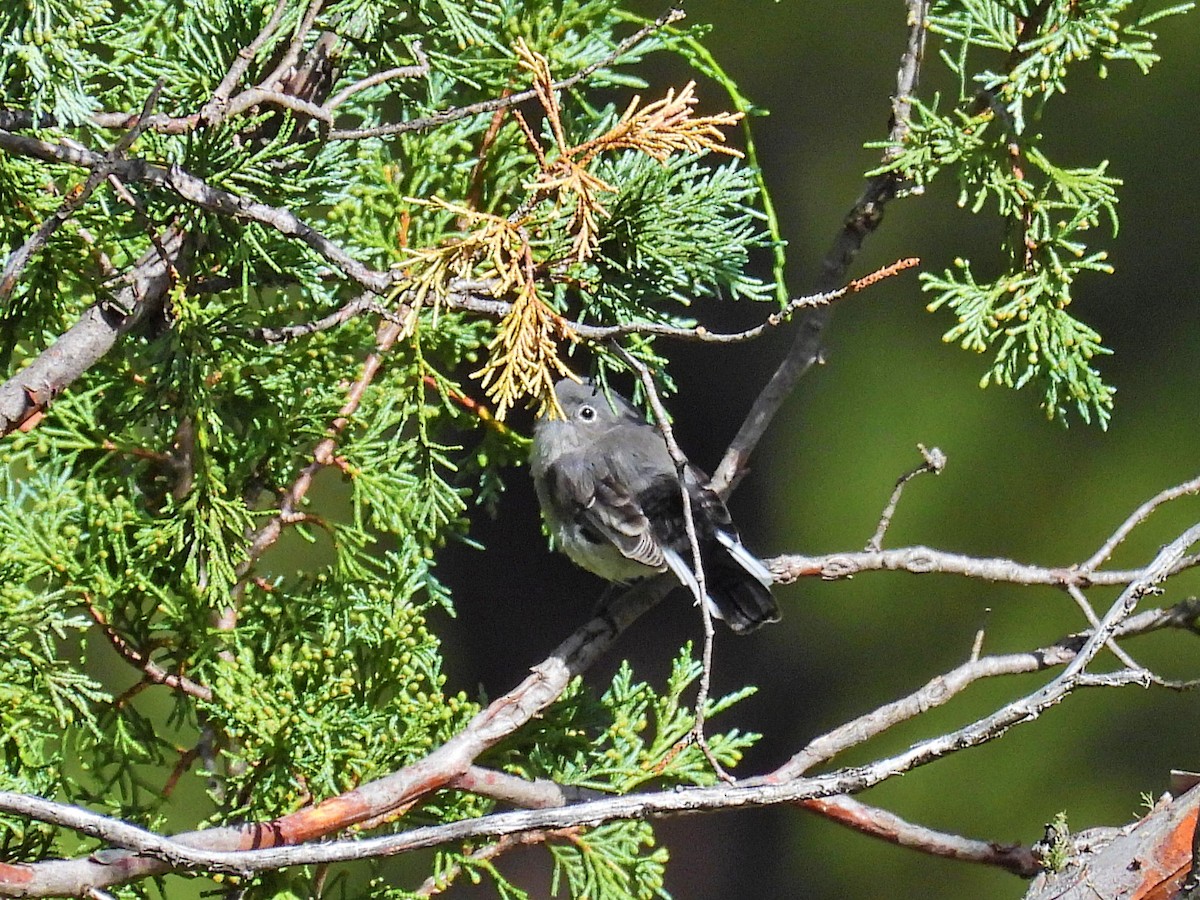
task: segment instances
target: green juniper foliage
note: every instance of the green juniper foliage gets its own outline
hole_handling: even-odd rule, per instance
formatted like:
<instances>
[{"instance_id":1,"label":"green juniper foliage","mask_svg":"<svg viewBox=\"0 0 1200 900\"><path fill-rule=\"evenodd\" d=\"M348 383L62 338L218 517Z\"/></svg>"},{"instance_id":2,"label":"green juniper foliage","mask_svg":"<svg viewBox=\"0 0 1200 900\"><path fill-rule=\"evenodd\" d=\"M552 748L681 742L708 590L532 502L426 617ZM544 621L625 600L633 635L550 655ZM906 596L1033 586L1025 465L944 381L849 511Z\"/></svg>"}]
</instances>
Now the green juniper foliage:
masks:
<instances>
[{"instance_id":1,"label":"green juniper foliage","mask_svg":"<svg viewBox=\"0 0 1200 900\"><path fill-rule=\"evenodd\" d=\"M723 138L684 102L671 122L650 121L669 86L643 84L634 67L648 52L676 49L692 33L655 31L617 56L617 44L640 27L616 2L335 2L322 5L291 66L303 66L317 41L327 41L334 77L306 99L317 105L372 74L428 60L429 71L359 87L325 121L269 101L198 115L277 9L274 0L85 2L42 0L0 8L0 77L6 130L56 145L68 140L103 154L119 141L160 82L153 121L116 158L138 159L200 179L211 193L200 201L137 174L101 183L31 257L0 306L0 346L9 374L39 355L91 305L112 303L128 273L174 229L187 234L165 299L21 433L4 440L0 488L0 788L56 798L170 833L231 822L271 820L411 764L461 730L480 706L445 683L436 626L454 607L436 572L436 551L449 539L467 539L471 510L495 502L503 471L524 457L525 439L461 398L481 397L480 370L499 354L494 384L517 371L507 405L540 395L519 373L527 327L548 323L546 366L571 344L556 320L685 322L686 304L699 294L763 300L773 289L746 273L750 253L770 245L757 174L738 159L704 160ZM678 749L693 724L686 694L697 673L684 655L661 696L624 669L601 699L579 683L531 730L483 763L615 793L651 784L712 782L697 748ZM581 897L662 896L665 857L648 824L622 823L576 834L554 845L555 891ZM7 151L0 154L0 257L8 259L89 175L86 169ZM287 210L397 287L368 313L279 338L281 328L321 320L365 292L317 247L260 218L231 213L231 205ZM552 108L524 103L528 134L511 113L480 112L403 134L344 139L336 133L426 116L530 87L541 69L560 79L602 63ZM0 853L7 861L86 854L95 844L69 832L9 817L0 821ZM505 319L517 342L497 344L497 320L453 306L454 279L504 279L515 261L518 280L491 292L530 316ZM309 7L290 1L226 99L265 79L282 61ZM493 802L449 791L380 827L391 830L482 815ZM489 872L502 895L516 895L489 857L445 847L433 873L443 880ZM316 871L295 870L240 882L250 896L309 895ZM331 882L349 895L402 891L384 879L370 889L362 867ZM733 732L711 738L716 756L730 766L754 737ZM594 147L555 170L563 155L618 128L647 125ZM556 186L553 178L582 172L603 183ZM112 888L123 897L156 892L145 883ZM650 341L633 342L643 359L657 359ZM486 253L491 239L508 241L506 255ZM333 448L314 465L314 451L330 435ZM645 95L632 117L621 118L636 93Z\"/></svg>"},{"instance_id":2,"label":"green juniper foliage","mask_svg":"<svg viewBox=\"0 0 1200 900\"><path fill-rule=\"evenodd\" d=\"M938 96L927 102L915 97L912 130L901 145L889 147L891 160L877 172L896 171L913 186L922 186L943 172L958 178L960 204L977 213L991 208L1005 221L1007 269L993 276L981 276L967 259L955 259L953 269L921 275L925 290L934 294L929 311L948 308L959 320L943 337L971 351L991 354L991 365L981 382L1020 388L1032 383L1040 391L1046 416L1065 422L1069 411L1105 427L1111 414L1114 392L1094 366L1095 357L1109 353L1098 333L1068 311L1080 275L1111 272L1105 250L1089 250L1086 231L1105 225L1117 232L1116 190L1122 183L1107 173L1107 163L1073 169L1054 164L1041 147L1042 135L1031 128L1051 113L1054 95L1066 93L1066 75L1081 64L1093 65L1103 78L1111 61L1130 61L1144 73L1158 60L1148 24L1191 9L1191 2L1160 8L1130 0L1090 0L1086 2L995 2L991 0L932 2L928 20L931 44L958 81L958 95L951 105Z\"/></svg>"}]
</instances>

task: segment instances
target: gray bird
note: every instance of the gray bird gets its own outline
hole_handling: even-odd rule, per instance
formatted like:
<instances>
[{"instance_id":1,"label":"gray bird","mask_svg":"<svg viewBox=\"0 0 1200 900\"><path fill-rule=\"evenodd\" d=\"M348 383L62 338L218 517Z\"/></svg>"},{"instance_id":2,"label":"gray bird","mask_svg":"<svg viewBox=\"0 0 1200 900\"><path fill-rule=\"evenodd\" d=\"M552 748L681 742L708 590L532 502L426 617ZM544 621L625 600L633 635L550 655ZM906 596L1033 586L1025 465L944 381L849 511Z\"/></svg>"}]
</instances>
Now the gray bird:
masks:
<instances>
[{"instance_id":1,"label":"gray bird","mask_svg":"<svg viewBox=\"0 0 1200 900\"><path fill-rule=\"evenodd\" d=\"M660 430L646 422L628 401L614 393L606 396L591 383L563 379L554 388L565 419L541 418L535 426L530 462L536 491L554 543L577 564L611 582L626 582L669 570L697 596L700 592L692 567L693 555L687 534L677 469ZM767 568L743 546L723 500L707 486L708 478L689 463L684 474L700 550L709 611L738 633L747 633L767 622L779 621L780 612L770 590L773 578Z\"/></svg>"}]
</instances>

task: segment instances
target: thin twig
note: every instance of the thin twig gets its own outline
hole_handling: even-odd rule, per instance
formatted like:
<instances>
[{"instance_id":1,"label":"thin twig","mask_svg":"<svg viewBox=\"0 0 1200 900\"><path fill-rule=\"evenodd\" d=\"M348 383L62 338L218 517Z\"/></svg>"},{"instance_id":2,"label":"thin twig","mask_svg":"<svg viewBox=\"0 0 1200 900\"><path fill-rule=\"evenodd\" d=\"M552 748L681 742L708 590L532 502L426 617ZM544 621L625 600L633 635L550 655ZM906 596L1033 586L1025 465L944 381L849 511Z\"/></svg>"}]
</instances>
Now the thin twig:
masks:
<instances>
[{"instance_id":1,"label":"thin twig","mask_svg":"<svg viewBox=\"0 0 1200 900\"><path fill-rule=\"evenodd\" d=\"M1067 584L1064 589L1074 601L1084 615L1090 627L1094 629L1099 626L1100 621L1087 597L1079 586L1074 584ZM1123 663L1131 669L1148 671L1134 660L1114 640L1108 642L1108 649Z\"/></svg>"},{"instance_id":2,"label":"thin twig","mask_svg":"<svg viewBox=\"0 0 1200 900\"><path fill-rule=\"evenodd\" d=\"M232 630L238 618L238 604L254 569L262 555L277 542L286 527L312 519L299 509L317 474L324 468L340 463L334 453L341 435L357 410L367 389L382 366L384 357L404 331L403 320L410 311L404 306L397 320L389 320L377 333L375 350L366 357L358 380L349 389L346 400L320 442L314 448L311 462L305 466L283 495L276 513L250 535L246 557L236 569L237 580L232 595L232 602L216 614L214 625L218 630Z\"/></svg>"},{"instance_id":3,"label":"thin twig","mask_svg":"<svg viewBox=\"0 0 1200 900\"><path fill-rule=\"evenodd\" d=\"M706 715L711 689L715 632L712 612L705 603L700 603L704 638L701 656L701 671L694 708L695 712L691 734L715 774L725 783L734 783L736 779L720 763L708 742L705 733Z\"/></svg>"},{"instance_id":4,"label":"thin twig","mask_svg":"<svg viewBox=\"0 0 1200 900\"><path fill-rule=\"evenodd\" d=\"M767 332L787 322L791 314L797 310L821 307L847 296L853 290L848 286L833 291L796 298L790 302L787 309L771 314L759 325L738 332L724 333L713 332L701 325L689 327L652 322L624 322L611 325L594 325L567 319L562 320L582 338L598 343L629 335L649 335L699 343L734 344L755 340ZM511 309L511 303L489 296L489 282L458 281L450 283L452 290L444 302L445 307L472 311L503 318Z\"/></svg>"},{"instance_id":5,"label":"thin twig","mask_svg":"<svg viewBox=\"0 0 1200 900\"><path fill-rule=\"evenodd\" d=\"M257 54L274 33L278 26L286 9L288 0L277 0L275 8L261 31L248 45L240 49L234 61L206 104L202 108L199 115L199 120L209 124L216 124L228 115L225 108L234 89L245 73Z\"/></svg>"},{"instance_id":6,"label":"thin twig","mask_svg":"<svg viewBox=\"0 0 1200 900\"><path fill-rule=\"evenodd\" d=\"M212 689L180 674L170 673L152 660L149 655L132 647L125 638L118 634L112 627L103 613L91 602L85 600L85 606L115 651L147 679L155 683L169 687L206 702L212 702L213 694Z\"/></svg>"},{"instance_id":7,"label":"thin twig","mask_svg":"<svg viewBox=\"0 0 1200 900\"><path fill-rule=\"evenodd\" d=\"M476 153L476 161L471 173L470 186L465 197L464 205L467 209L476 210L481 209L485 182L485 175L490 153L499 134L505 118L505 110L498 110L493 113L490 124L480 140ZM511 85L506 85L501 92L502 97L509 96L512 92ZM523 122L519 110L514 110L514 115L519 123ZM523 208L532 198L528 198L520 204ZM511 222L515 222L520 220L509 217ZM535 146L535 152L541 150Z\"/></svg>"},{"instance_id":8,"label":"thin twig","mask_svg":"<svg viewBox=\"0 0 1200 900\"><path fill-rule=\"evenodd\" d=\"M523 808L552 808L601 798L606 795L599 791L559 783L546 779L530 780L482 766L472 765L462 774L448 783L448 787L472 793Z\"/></svg>"},{"instance_id":9,"label":"thin twig","mask_svg":"<svg viewBox=\"0 0 1200 900\"><path fill-rule=\"evenodd\" d=\"M1138 525L1146 521L1153 512L1162 504L1180 497L1200 493L1200 476L1162 491L1142 504L1123 522L1091 557L1078 567L1084 572L1091 572L1108 560L1114 551Z\"/></svg>"},{"instance_id":10,"label":"thin twig","mask_svg":"<svg viewBox=\"0 0 1200 900\"><path fill-rule=\"evenodd\" d=\"M566 828L564 829L541 829L504 836L473 851L467 856L474 862L489 862L506 852L524 846L531 846L574 835L578 832L578 828ZM441 872L429 876L413 894L418 897L426 897L435 896L446 891L463 871L463 865L456 863Z\"/></svg>"},{"instance_id":11,"label":"thin twig","mask_svg":"<svg viewBox=\"0 0 1200 900\"><path fill-rule=\"evenodd\" d=\"M101 249L95 236L90 229L83 226L77 226L76 232L92 251L93 256L100 274L105 281L119 277L119 273L106 252Z\"/></svg>"},{"instance_id":12,"label":"thin twig","mask_svg":"<svg viewBox=\"0 0 1200 900\"><path fill-rule=\"evenodd\" d=\"M238 567L239 583L243 583L261 556L277 541L285 526L295 521L299 509L317 473L334 462L334 453L340 436L357 410L367 389L381 368L385 356L404 331L403 323L411 311L406 307L397 313L399 321L390 321L381 328L376 339L376 348L364 361L362 371L348 392L347 397L337 416L329 426L324 437L314 448L311 462L302 470L285 493L279 505L279 513L268 520L251 536L246 560Z\"/></svg>"},{"instance_id":13,"label":"thin twig","mask_svg":"<svg viewBox=\"0 0 1200 900\"><path fill-rule=\"evenodd\" d=\"M252 331L254 336L268 343L277 343L295 339L341 326L355 317L368 313L375 315L393 324L402 325L404 320L402 314L383 306L377 299L376 294L368 293L360 295L328 315L311 322L279 327L263 326Z\"/></svg>"},{"instance_id":14,"label":"thin twig","mask_svg":"<svg viewBox=\"0 0 1200 900\"><path fill-rule=\"evenodd\" d=\"M652 374L644 364L618 344L614 343L613 347L626 363L635 369L649 400L658 427L663 436L676 470L676 476L681 497L683 519L691 553L691 564L695 581L695 602L701 612L704 636L701 658L701 674L699 679L693 724L691 735L718 777L727 782L734 781L733 777L721 766L706 739L704 729L711 682L713 648L715 633L711 611L707 603L706 579L688 483L689 463L675 439L668 413L659 395Z\"/></svg>"},{"instance_id":15,"label":"thin twig","mask_svg":"<svg viewBox=\"0 0 1200 900\"><path fill-rule=\"evenodd\" d=\"M324 104L324 111L330 115L336 108L356 93L397 78L402 79L424 77L429 73L430 67L428 57L423 51L421 42L415 40L410 46L411 52L417 61L415 65L396 67L367 76L341 90Z\"/></svg>"},{"instance_id":16,"label":"thin twig","mask_svg":"<svg viewBox=\"0 0 1200 900\"><path fill-rule=\"evenodd\" d=\"M36 116L32 110L8 109L0 109L0 129L9 130L55 127L62 124L53 114L39 112ZM186 116L173 116L161 113L152 116L145 124L147 130L163 134L185 134L194 130L199 123L199 113ZM98 112L92 114L88 120L94 126L106 129L124 129L130 127L138 121L137 112Z\"/></svg>"},{"instance_id":17,"label":"thin twig","mask_svg":"<svg viewBox=\"0 0 1200 900\"><path fill-rule=\"evenodd\" d=\"M161 793L164 798L169 798L174 791L180 778L185 774L194 762L201 758L202 752L201 746L196 746L180 753L180 757L164 784Z\"/></svg>"},{"instance_id":18,"label":"thin twig","mask_svg":"<svg viewBox=\"0 0 1200 900\"><path fill-rule=\"evenodd\" d=\"M876 531L865 547L865 551L879 551L882 547L882 542L894 514L904 487L910 479L924 473L940 474L946 465L946 455L938 448L927 449L923 444L917 444L918 449L924 460L922 464L899 478L889 499L881 515Z\"/></svg>"},{"instance_id":19,"label":"thin twig","mask_svg":"<svg viewBox=\"0 0 1200 900\"><path fill-rule=\"evenodd\" d=\"M229 103L226 115L232 117L261 104L271 104L282 107L323 122L327 125L332 125L332 117L325 107L289 93L259 88L250 88L240 93Z\"/></svg>"},{"instance_id":20,"label":"thin twig","mask_svg":"<svg viewBox=\"0 0 1200 900\"><path fill-rule=\"evenodd\" d=\"M973 640L970 652L968 658L970 662L977 662L981 657L984 643L986 636L986 627L980 627L977 631ZM990 613L990 609L985 611L985 615Z\"/></svg>"},{"instance_id":21,"label":"thin twig","mask_svg":"<svg viewBox=\"0 0 1200 900\"><path fill-rule=\"evenodd\" d=\"M24 241L22 245L10 253L3 270L0 274L0 300L6 300L18 282L21 273L32 258L46 243L58 228L63 224L88 200L95 189L104 179L105 173L101 167L91 172L83 184L71 189L56 211L46 218L33 234Z\"/></svg>"},{"instance_id":22,"label":"thin twig","mask_svg":"<svg viewBox=\"0 0 1200 900\"><path fill-rule=\"evenodd\" d=\"M821 309L877 283L883 279L920 264L919 258L911 257L896 261L842 287L792 299L783 309L771 314L760 324L741 331L728 333L714 333L702 326L688 328L657 323L627 322L609 326L590 326L580 323L571 323L580 336L597 342L628 334L646 334L699 342L721 344L735 344L755 340L769 331L789 322L797 311Z\"/></svg>"}]
</instances>

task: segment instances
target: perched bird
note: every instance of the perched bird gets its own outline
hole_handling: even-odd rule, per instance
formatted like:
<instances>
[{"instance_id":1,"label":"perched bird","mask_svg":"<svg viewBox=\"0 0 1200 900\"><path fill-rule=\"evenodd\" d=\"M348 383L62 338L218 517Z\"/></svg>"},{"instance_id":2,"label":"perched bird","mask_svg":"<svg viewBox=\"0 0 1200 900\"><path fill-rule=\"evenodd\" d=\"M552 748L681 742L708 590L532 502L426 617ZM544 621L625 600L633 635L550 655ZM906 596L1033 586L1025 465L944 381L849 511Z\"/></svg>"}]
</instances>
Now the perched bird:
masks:
<instances>
[{"instance_id":1,"label":"perched bird","mask_svg":"<svg viewBox=\"0 0 1200 900\"><path fill-rule=\"evenodd\" d=\"M699 592L685 519L678 471L661 430L647 423L627 400L611 392L607 397L593 383L563 379L554 388L565 419L541 418L535 426L531 460L532 473L541 508L555 545L577 564L611 582L626 582L669 570L698 597ZM780 619L780 611L771 593L772 575L742 544L723 500L707 486L707 476L689 464L683 473L699 546L709 610L739 634Z\"/></svg>"}]
</instances>

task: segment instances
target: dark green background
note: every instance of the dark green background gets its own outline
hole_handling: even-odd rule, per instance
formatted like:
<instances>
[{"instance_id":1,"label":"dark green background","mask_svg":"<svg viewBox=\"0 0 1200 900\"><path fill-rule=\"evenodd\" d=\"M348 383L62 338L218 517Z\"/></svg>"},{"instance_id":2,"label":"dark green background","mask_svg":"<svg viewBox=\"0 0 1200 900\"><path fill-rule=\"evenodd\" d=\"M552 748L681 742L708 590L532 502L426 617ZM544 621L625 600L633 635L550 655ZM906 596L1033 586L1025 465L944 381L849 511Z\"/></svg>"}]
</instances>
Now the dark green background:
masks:
<instances>
[{"instance_id":1,"label":"dark green background","mask_svg":"<svg viewBox=\"0 0 1200 900\"><path fill-rule=\"evenodd\" d=\"M1196 407L1200 353L1196 207L1200 15L1159 22L1161 63L1145 78L1130 64L1113 64L1105 81L1086 63L1032 128L1047 133L1046 151L1059 166L1091 166L1110 159L1109 174L1122 178L1119 236L1093 232L1092 246L1108 248L1116 275L1083 277L1076 286L1074 313L1100 331L1114 355L1099 364L1119 393L1108 432L1074 421L1068 431L1045 421L1035 393L976 387L989 360L940 342L950 314L927 314L915 273L897 277L839 306L828 334L828 364L807 376L760 448L732 509L750 543L764 555L861 549L897 476L917 464L916 442L940 446L950 458L944 475L913 482L901 503L887 546L919 545L1056 566L1085 559L1132 509L1156 492L1200 472ZM1016 588L951 577L867 574L843 583L808 582L779 590L785 621L748 638L718 637L716 687L758 683L762 690L725 720L767 735L740 773L767 771L818 733L915 688L967 658L976 630L986 626L985 652L1029 650L1085 625L1070 598L1050 589ZM747 94L772 113L754 126L789 248L789 287L797 294L811 287L817 263L879 154L861 145L883 137L905 33L903 3L866 0L833 4L693 1L688 20L714 23L709 46ZM1075 829L1129 821L1140 809L1142 792L1161 793L1171 767L1198 769L1196 696L1128 688L1082 693L989 746L955 755L867 793L863 798L922 824L975 837L1029 844L1060 809ZM1013 898L1026 888L1017 877L884 845L792 808L675 820L659 827L673 858L667 882L676 898L833 897ZM498 520L477 525L487 551L452 550L442 562L442 574L456 588L460 614L447 648L453 687L481 684L492 697L506 690L587 615L600 584L561 558L545 556L531 490L516 472ZM682 391L672 402L681 441L695 462L711 469L790 338L784 333L747 347L668 347ZM956 208L957 184L937 182L925 195L895 202L850 274L855 277L903 256L921 256L924 271L939 272L960 255L988 273L1003 231L998 220ZM593 682L600 686L622 656L633 658L640 676L660 678L681 641L699 634L698 623L678 593L627 633ZM979 685L952 704L879 741L845 762L865 761L967 722L1042 682L1026 678ZM1200 515L1200 500L1191 497L1161 511L1118 552L1116 565L1139 566ZM1136 657L1169 675L1197 675L1195 638L1164 634L1129 645ZM529 867L527 887L545 895L544 853L529 850L500 864L507 872ZM747 307L701 313L716 325L755 321L762 311ZM922 93L953 88L939 59L929 54ZM651 96L687 75L669 66L646 70ZM1170 581L1164 604L1197 591L1196 576ZM700 86L705 108L723 106L716 85ZM1115 593L1095 591L1092 601L1102 607Z\"/></svg>"}]
</instances>

